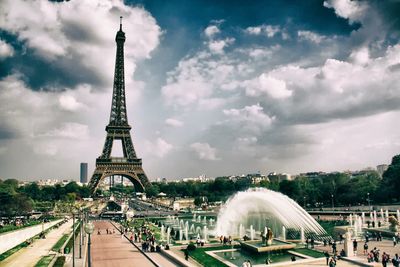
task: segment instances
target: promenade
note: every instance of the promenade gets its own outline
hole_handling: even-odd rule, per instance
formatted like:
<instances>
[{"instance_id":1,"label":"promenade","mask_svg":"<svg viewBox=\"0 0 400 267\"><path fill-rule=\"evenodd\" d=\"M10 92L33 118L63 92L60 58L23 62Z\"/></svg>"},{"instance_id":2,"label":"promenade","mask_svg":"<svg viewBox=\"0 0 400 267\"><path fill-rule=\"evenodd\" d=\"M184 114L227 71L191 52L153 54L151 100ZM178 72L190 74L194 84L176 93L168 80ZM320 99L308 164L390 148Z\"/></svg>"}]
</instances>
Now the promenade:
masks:
<instances>
[{"instance_id":1,"label":"promenade","mask_svg":"<svg viewBox=\"0 0 400 267\"><path fill-rule=\"evenodd\" d=\"M3 261L0 262L0 267L22 267L20 266L28 267L33 266L44 256L48 255L53 246L54 246L64 233L69 233L72 229L72 220L70 220L66 223L65 223L58 228L52 230L47 234L45 239L39 239L35 240L32 244L27 247L21 249Z\"/></svg>"},{"instance_id":2,"label":"promenade","mask_svg":"<svg viewBox=\"0 0 400 267\"><path fill-rule=\"evenodd\" d=\"M121 266L128 267L130 266L151 267L155 265L150 261L123 236L118 232L110 222L106 221L94 221L95 229L91 239L92 245L91 244L92 266L97 267L117 267ZM110 230L115 229L115 233L106 235L106 229ZM99 228L101 232L101 235L96 234Z\"/></svg>"}]
</instances>

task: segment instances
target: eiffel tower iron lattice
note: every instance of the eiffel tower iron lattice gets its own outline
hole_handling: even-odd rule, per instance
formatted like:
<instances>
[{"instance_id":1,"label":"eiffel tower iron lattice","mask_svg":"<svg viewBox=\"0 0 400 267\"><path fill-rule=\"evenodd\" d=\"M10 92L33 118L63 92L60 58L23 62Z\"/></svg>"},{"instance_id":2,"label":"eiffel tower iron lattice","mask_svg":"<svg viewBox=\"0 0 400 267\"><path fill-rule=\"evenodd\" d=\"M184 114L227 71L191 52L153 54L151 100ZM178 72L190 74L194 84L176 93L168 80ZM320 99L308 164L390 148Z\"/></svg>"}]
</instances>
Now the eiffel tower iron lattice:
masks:
<instances>
[{"instance_id":1,"label":"eiffel tower iron lattice","mask_svg":"<svg viewBox=\"0 0 400 267\"><path fill-rule=\"evenodd\" d=\"M124 50L125 34L122 30L122 21L115 38L117 45L116 59L111 110L109 123L106 127L107 134L102 153L96 160L96 167L89 183L89 187L93 195L101 181L107 177L117 176L116 175L128 178L134 185L136 190L144 191L145 187L150 183L142 167L142 160L137 158L130 133L131 127L128 123L126 107L124 70ZM111 154L114 140L121 140L123 157L112 157Z\"/></svg>"}]
</instances>

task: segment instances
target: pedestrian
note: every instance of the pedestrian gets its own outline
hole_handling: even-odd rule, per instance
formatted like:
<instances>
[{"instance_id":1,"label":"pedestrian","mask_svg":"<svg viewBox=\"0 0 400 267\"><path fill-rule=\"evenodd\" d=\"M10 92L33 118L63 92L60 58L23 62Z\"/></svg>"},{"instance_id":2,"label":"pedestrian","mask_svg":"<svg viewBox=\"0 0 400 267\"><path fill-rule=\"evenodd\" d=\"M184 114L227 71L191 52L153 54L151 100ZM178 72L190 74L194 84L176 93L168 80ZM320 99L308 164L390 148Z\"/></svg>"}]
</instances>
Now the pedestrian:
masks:
<instances>
[{"instance_id":1,"label":"pedestrian","mask_svg":"<svg viewBox=\"0 0 400 267\"><path fill-rule=\"evenodd\" d=\"M353 248L354 256L358 255L357 254L357 249L358 243L356 239L354 239L353 244Z\"/></svg>"},{"instance_id":2,"label":"pedestrian","mask_svg":"<svg viewBox=\"0 0 400 267\"><path fill-rule=\"evenodd\" d=\"M326 258L326 265L330 264L329 263L329 258L330 256L328 252L326 251L325 250L324 255Z\"/></svg>"},{"instance_id":3,"label":"pedestrian","mask_svg":"<svg viewBox=\"0 0 400 267\"><path fill-rule=\"evenodd\" d=\"M396 236L393 236L392 241L393 239L393 246L395 247L397 245L397 241Z\"/></svg>"},{"instance_id":4,"label":"pedestrian","mask_svg":"<svg viewBox=\"0 0 400 267\"><path fill-rule=\"evenodd\" d=\"M188 261L189 256L189 252L188 249L185 249L184 253L185 255L185 260Z\"/></svg>"},{"instance_id":5,"label":"pedestrian","mask_svg":"<svg viewBox=\"0 0 400 267\"><path fill-rule=\"evenodd\" d=\"M387 267L387 264L389 260L389 255L384 252L383 251L382 258L382 265L383 267Z\"/></svg>"},{"instance_id":6,"label":"pedestrian","mask_svg":"<svg viewBox=\"0 0 400 267\"><path fill-rule=\"evenodd\" d=\"M311 248L313 249L314 248L314 244L315 242L314 237L311 237L311 242L310 240L311 244Z\"/></svg>"},{"instance_id":7,"label":"pedestrian","mask_svg":"<svg viewBox=\"0 0 400 267\"><path fill-rule=\"evenodd\" d=\"M392 263L394 267L399 267L400 263L400 259L398 254L396 253L394 258L392 259Z\"/></svg>"},{"instance_id":8,"label":"pedestrian","mask_svg":"<svg viewBox=\"0 0 400 267\"><path fill-rule=\"evenodd\" d=\"M337 248L336 241L334 241L332 245L333 254L335 254L337 252Z\"/></svg>"},{"instance_id":9,"label":"pedestrian","mask_svg":"<svg viewBox=\"0 0 400 267\"><path fill-rule=\"evenodd\" d=\"M364 255L368 254L368 244L369 243L365 242L363 248L364 249L363 252Z\"/></svg>"},{"instance_id":10,"label":"pedestrian","mask_svg":"<svg viewBox=\"0 0 400 267\"><path fill-rule=\"evenodd\" d=\"M329 263L329 267L335 267L336 265L336 263L333 257L331 257Z\"/></svg>"}]
</instances>

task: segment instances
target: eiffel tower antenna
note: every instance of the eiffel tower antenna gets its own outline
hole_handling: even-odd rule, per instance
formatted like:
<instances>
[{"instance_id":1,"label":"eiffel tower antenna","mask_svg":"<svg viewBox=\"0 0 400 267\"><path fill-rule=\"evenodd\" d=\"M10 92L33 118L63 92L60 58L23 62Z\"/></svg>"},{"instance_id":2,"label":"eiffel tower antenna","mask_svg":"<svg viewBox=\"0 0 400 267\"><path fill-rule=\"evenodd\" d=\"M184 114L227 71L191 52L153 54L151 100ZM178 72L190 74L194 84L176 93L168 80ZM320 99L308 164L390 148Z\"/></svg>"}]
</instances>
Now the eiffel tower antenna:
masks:
<instances>
[{"instance_id":1,"label":"eiffel tower antenna","mask_svg":"<svg viewBox=\"0 0 400 267\"><path fill-rule=\"evenodd\" d=\"M122 18L124 17L120 16L120 31L122 31Z\"/></svg>"},{"instance_id":2,"label":"eiffel tower antenna","mask_svg":"<svg viewBox=\"0 0 400 267\"><path fill-rule=\"evenodd\" d=\"M112 100L109 123L106 127L107 134L102 153L96 160L96 168L89 183L89 187L93 195L102 180L108 177L119 176L128 178L132 182L135 187L136 191L144 191L149 181L142 167L142 160L137 158L130 133L131 127L128 123L127 115L125 91L124 64L124 50L125 34L122 30L122 15L120 18L120 29L117 33L115 39L117 46L115 67ZM121 140L123 157L111 157L114 140Z\"/></svg>"}]
</instances>

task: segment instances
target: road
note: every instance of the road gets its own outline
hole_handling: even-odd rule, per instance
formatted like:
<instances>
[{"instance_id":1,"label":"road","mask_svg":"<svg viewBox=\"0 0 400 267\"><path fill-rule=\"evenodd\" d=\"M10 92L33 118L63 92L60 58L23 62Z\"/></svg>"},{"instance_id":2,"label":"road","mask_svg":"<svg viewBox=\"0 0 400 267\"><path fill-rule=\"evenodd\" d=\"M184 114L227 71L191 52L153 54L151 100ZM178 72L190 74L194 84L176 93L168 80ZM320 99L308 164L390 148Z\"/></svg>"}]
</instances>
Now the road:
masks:
<instances>
[{"instance_id":1,"label":"road","mask_svg":"<svg viewBox=\"0 0 400 267\"><path fill-rule=\"evenodd\" d=\"M0 262L0 267L18 267L22 266L26 267L33 266L44 256L48 255L53 246L54 246L64 233L68 233L72 231L72 220L70 220L66 223L65 223L58 228L50 231L46 236L46 239L38 239L33 242L30 246L21 249L3 261Z\"/></svg>"},{"instance_id":2,"label":"road","mask_svg":"<svg viewBox=\"0 0 400 267\"><path fill-rule=\"evenodd\" d=\"M95 229L91 241L92 266L99 267L116 267L122 266L127 267L131 266L150 267L155 266L124 237L123 238L116 229L114 234L106 234L106 229L115 229L111 223L107 221L94 221ZM101 232L101 235L96 234L99 228Z\"/></svg>"}]
</instances>

